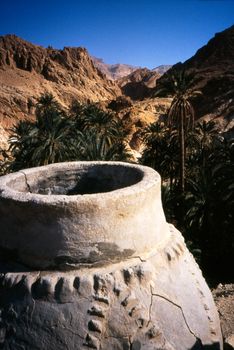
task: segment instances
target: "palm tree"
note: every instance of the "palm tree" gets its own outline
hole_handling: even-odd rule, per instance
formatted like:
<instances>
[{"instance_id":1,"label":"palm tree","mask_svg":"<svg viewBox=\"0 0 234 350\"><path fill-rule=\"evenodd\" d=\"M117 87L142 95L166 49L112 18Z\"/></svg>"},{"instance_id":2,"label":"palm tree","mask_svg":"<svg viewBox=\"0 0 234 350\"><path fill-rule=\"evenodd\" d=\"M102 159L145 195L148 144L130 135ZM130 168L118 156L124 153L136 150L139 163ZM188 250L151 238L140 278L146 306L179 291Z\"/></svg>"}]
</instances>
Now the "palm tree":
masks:
<instances>
[{"instance_id":1,"label":"palm tree","mask_svg":"<svg viewBox=\"0 0 234 350\"><path fill-rule=\"evenodd\" d=\"M32 146L36 139L35 131L33 122L27 121L20 121L10 129L11 134L9 140L9 150L14 160L10 165L10 170L15 171L20 169L30 167Z\"/></svg>"},{"instance_id":2,"label":"palm tree","mask_svg":"<svg viewBox=\"0 0 234 350\"><path fill-rule=\"evenodd\" d=\"M43 114L47 113L49 109L54 109L58 110L60 109L60 105L59 104L55 99L55 98L51 93L47 92L43 94L37 99L36 112L37 116L41 114L43 115Z\"/></svg>"},{"instance_id":3,"label":"palm tree","mask_svg":"<svg viewBox=\"0 0 234 350\"><path fill-rule=\"evenodd\" d=\"M127 147L125 143L121 140L113 142L110 144L108 136L103 134L99 134L94 130L86 130L82 132L78 131L77 136L75 140L73 140L73 147L75 151L75 158L78 160L93 161L91 160L120 161L129 161L133 158Z\"/></svg>"},{"instance_id":4,"label":"palm tree","mask_svg":"<svg viewBox=\"0 0 234 350\"><path fill-rule=\"evenodd\" d=\"M201 159L201 163L203 170L207 166L208 158L209 155L214 143L213 141L217 136L217 129L216 125L213 121L209 121L207 122L203 120L202 122L198 122L196 125L194 132L194 136L197 142L197 150Z\"/></svg>"},{"instance_id":5,"label":"palm tree","mask_svg":"<svg viewBox=\"0 0 234 350\"><path fill-rule=\"evenodd\" d=\"M203 168L203 163L204 159L200 155L200 151L198 150L196 177L189 179L185 199L185 208L186 206L185 221L186 227L185 231L195 244L201 248L201 263L211 274L214 267L222 274L227 270L233 255L234 244L233 225L234 197L234 180L233 176L234 170L234 144L233 140L228 140L223 136L214 137L213 132L212 123L210 127L203 125L199 126L206 130L206 138L202 137L201 140L206 141L206 163Z\"/></svg>"},{"instance_id":6,"label":"palm tree","mask_svg":"<svg viewBox=\"0 0 234 350\"><path fill-rule=\"evenodd\" d=\"M194 74L192 73L188 74L183 70L176 72L176 71L160 84L157 89L157 95L164 93L171 94L173 98L168 114L168 118L167 123L170 128L176 127L179 133L180 155L180 185L181 193L184 194L185 182L185 159L186 155L185 140L185 133L194 127L194 109L191 103L191 98L201 93L192 89L194 81Z\"/></svg>"},{"instance_id":7,"label":"palm tree","mask_svg":"<svg viewBox=\"0 0 234 350\"><path fill-rule=\"evenodd\" d=\"M169 182L169 187L171 191L176 181L177 176L178 162L178 156L177 158L178 150L177 132L175 129L171 130L163 123L156 122L151 124L142 130L141 135L142 140L145 146L141 159L141 162L146 165L150 166L159 171L161 175L164 182Z\"/></svg>"},{"instance_id":8,"label":"palm tree","mask_svg":"<svg viewBox=\"0 0 234 350\"><path fill-rule=\"evenodd\" d=\"M126 137L126 133L123 125L121 119L117 118L113 113L107 112L99 108L95 104L91 104L85 106L83 110L83 130L85 131L87 130L95 132L98 135L105 135L109 141L110 145L115 139L122 139Z\"/></svg>"},{"instance_id":9,"label":"palm tree","mask_svg":"<svg viewBox=\"0 0 234 350\"><path fill-rule=\"evenodd\" d=\"M76 130L82 132L91 131L99 135L103 135L108 136L110 144L116 140L125 139L127 136L126 128L125 128L121 119L117 118L115 114L100 109L95 103L83 105L77 101L73 101L72 105L70 109L70 116L74 121Z\"/></svg>"},{"instance_id":10,"label":"palm tree","mask_svg":"<svg viewBox=\"0 0 234 350\"><path fill-rule=\"evenodd\" d=\"M167 129L164 124L165 123L154 122L156 123L152 123L144 128L141 132L141 138L144 144L144 149L141 160L143 164L153 167L153 168L158 170L160 169L161 157L162 152L164 148L164 144L165 136Z\"/></svg>"},{"instance_id":11,"label":"palm tree","mask_svg":"<svg viewBox=\"0 0 234 350\"><path fill-rule=\"evenodd\" d=\"M73 150L70 144L70 141L73 130L73 121L67 117L65 113L61 111L60 107L57 107L57 103L51 95L43 95L39 100L36 112L36 118L35 122L21 121L12 129L12 134L9 140L11 150L14 160L11 165L11 170L16 170L33 166L46 165L51 163L73 159Z\"/></svg>"},{"instance_id":12,"label":"palm tree","mask_svg":"<svg viewBox=\"0 0 234 350\"><path fill-rule=\"evenodd\" d=\"M72 150L69 144L72 128L72 123L66 116L59 113L55 111L52 111L44 116L47 124L41 123L41 120L38 120L34 128L37 129L37 139L34 145L34 149L32 153L32 160L35 165L46 165L52 163L59 162L67 160L72 160Z\"/></svg>"},{"instance_id":13,"label":"palm tree","mask_svg":"<svg viewBox=\"0 0 234 350\"><path fill-rule=\"evenodd\" d=\"M69 116L64 112L51 94L44 94L38 100L36 111L36 118L35 122L20 121L12 130L12 134L10 140L10 147L14 160L11 165L11 170L17 170L33 166L46 165L50 163L72 160L131 160L131 155L127 147L125 140L126 134L122 122L113 115L100 109L95 104L87 105L83 105L77 102L72 105Z\"/></svg>"}]
</instances>

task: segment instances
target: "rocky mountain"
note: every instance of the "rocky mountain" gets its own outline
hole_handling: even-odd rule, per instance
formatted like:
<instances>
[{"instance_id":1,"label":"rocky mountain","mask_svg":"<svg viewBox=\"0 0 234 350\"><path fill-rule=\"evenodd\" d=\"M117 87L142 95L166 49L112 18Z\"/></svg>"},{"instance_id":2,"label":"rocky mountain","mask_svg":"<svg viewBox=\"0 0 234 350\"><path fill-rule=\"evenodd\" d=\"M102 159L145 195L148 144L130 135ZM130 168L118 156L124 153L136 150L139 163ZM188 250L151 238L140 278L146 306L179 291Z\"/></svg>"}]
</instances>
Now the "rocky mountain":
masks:
<instances>
[{"instance_id":1,"label":"rocky mountain","mask_svg":"<svg viewBox=\"0 0 234 350\"><path fill-rule=\"evenodd\" d=\"M202 94L194 100L195 109L197 114L197 118L201 117L214 118L218 119L224 129L234 126L234 26L216 34L207 44L197 51L195 55L183 63L180 63L174 66L163 76L158 81L158 85L164 82L175 72L179 70L185 70L194 74L194 83L192 87L193 89L202 91Z\"/></svg>"},{"instance_id":2,"label":"rocky mountain","mask_svg":"<svg viewBox=\"0 0 234 350\"><path fill-rule=\"evenodd\" d=\"M152 89L156 87L156 82L167 70L172 67L168 65L161 65L151 70L147 68L141 68L137 69L131 73L117 80L118 85L121 87L122 93L126 96L130 97L134 100L141 100L150 97L152 93Z\"/></svg>"},{"instance_id":3,"label":"rocky mountain","mask_svg":"<svg viewBox=\"0 0 234 350\"><path fill-rule=\"evenodd\" d=\"M92 59L95 66L110 79L115 80L117 80L122 86L125 82L125 76L127 82L131 82L131 77L133 77L133 79L137 79L137 83L138 82L142 79L140 79L140 75L141 73L144 80L145 76L146 71L151 73L152 76L155 73L162 75L173 66L169 65L161 65L151 70L146 68L143 68L139 66L134 66L126 64L108 64L104 62L102 58L97 58L93 56ZM133 74L137 71L136 75ZM156 85L152 84L150 84L154 86ZM142 69L142 74L141 72Z\"/></svg>"},{"instance_id":4,"label":"rocky mountain","mask_svg":"<svg viewBox=\"0 0 234 350\"><path fill-rule=\"evenodd\" d=\"M94 57L92 57L93 62L96 67L111 80L116 80L126 76L130 74L136 70L140 68L140 67L130 65L126 64L109 64L105 63L102 59Z\"/></svg>"},{"instance_id":5,"label":"rocky mountain","mask_svg":"<svg viewBox=\"0 0 234 350\"><path fill-rule=\"evenodd\" d=\"M66 108L75 99L82 101L102 101L109 100L121 95L121 91L115 82L108 80L103 73L94 66L93 62L86 49L82 48L65 47L62 51L51 48L44 48L30 43L14 35L0 36L0 125L5 129L10 127L18 119L31 117L35 103L37 97L46 91L52 93L61 104Z\"/></svg>"},{"instance_id":6,"label":"rocky mountain","mask_svg":"<svg viewBox=\"0 0 234 350\"><path fill-rule=\"evenodd\" d=\"M150 96L151 95L151 91L156 85L156 81L161 75L155 71L147 69L148 68L141 68L136 70L130 74L117 80L118 84L121 88L123 94L130 97L134 100L141 100Z\"/></svg>"},{"instance_id":7,"label":"rocky mountain","mask_svg":"<svg viewBox=\"0 0 234 350\"><path fill-rule=\"evenodd\" d=\"M0 38L0 144L6 143L8 128L19 119L26 118L33 118L34 107L36 102L36 98L46 91L51 92L64 108L68 107L72 100L77 99L82 102L94 101L101 102L104 108L111 105L113 110L117 111L131 128L133 137L132 144L137 137L138 130L148 123L154 121L166 112L171 102L171 98L154 98L157 86L164 82L177 70L183 69L194 73L194 82L193 89L199 89L204 93L193 101L197 118L203 117L207 119L216 118L220 123L223 130L231 130L234 125L234 25L226 30L217 34L191 58L183 63L176 64L161 76L168 66L160 66L152 70L124 65L106 65L102 60L91 58L85 48L72 48L66 47L62 50L56 50L52 48L45 48L31 44L13 35L1 36ZM114 81L106 77L107 72L111 78L122 76ZM139 149L139 145L135 142L135 148ZM99 68L95 67L99 63Z\"/></svg>"},{"instance_id":8,"label":"rocky mountain","mask_svg":"<svg viewBox=\"0 0 234 350\"><path fill-rule=\"evenodd\" d=\"M162 75L168 71L172 66L173 65L161 65L157 67L156 67L153 69L151 70L153 71L161 75Z\"/></svg>"}]
</instances>

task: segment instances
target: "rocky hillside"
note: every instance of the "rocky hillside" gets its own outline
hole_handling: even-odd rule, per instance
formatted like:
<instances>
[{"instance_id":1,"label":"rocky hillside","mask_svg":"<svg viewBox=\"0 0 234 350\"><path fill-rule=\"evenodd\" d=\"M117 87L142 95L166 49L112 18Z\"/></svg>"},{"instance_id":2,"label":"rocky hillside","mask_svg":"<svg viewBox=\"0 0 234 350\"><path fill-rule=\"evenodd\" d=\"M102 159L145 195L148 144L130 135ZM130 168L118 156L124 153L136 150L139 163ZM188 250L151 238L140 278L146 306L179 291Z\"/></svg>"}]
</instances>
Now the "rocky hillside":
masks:
<instances>
[{"instance_id":1,"label":"rocky hillside","mask_svg":"<svg viewBox=\"0 0 234 350\"><path fill-rule=\"evenodd\" d=\"M141 67L139 67L134 66L125 64L109 64L105 63L102 59L94 57L92 57L93 62L96 67L104 74L110 79L115 80L119 79L126 76L130 74Z\"/></svg>"},{"instance_id":2,"label":"rocky hillside","mask_svg":"<svg viewBox=\"0 0 234 350\"><path fill-rule=\"evenodd\" d=\"M194 73L194 82L193 89L197 90L197 89L201 90L203 94L194 101L195 107L197 114L197 118L206 116L207 118L212 117L218 118L223 125L224 128L230 128L234 122L234 25L220 33L217 33L205 46L198 50L194 56L182 64L180 63L172 67L158 82L159 83L163 82L176 71L183 69Z\"/></svg>"},{"instance_id":3,"label":"rocky hillside","mask_svg":"<svg viewBox=\"0 0 234 350\"><path fill-rule=\"evenodd\" d=\"M140 68L125 76L117 80L118 85L121 87L122 93L126 96L130 97L134 100L141 100L150 97L152 93L152 89L156 87L156 81L166 72L172 67L168 65L161 65L151 70L146 68Z\"/></svg>"},{"instance_id":4,"label":"rocky hillside","mask_svg":"<svg viewBox=\"0 0 234 350\"><path fill-rule=\"evenodd\" d=\"M151 95L152 87L153 89L156 85L156 81L161 75L155 71L147 69L148 68L141 68L136 70L130 74L122 78L117 81L124 95L131 97L134 100L140 100L148 97Z\"/></svg>"},{"instance_id":5,"label":"rocky hillside","mask_svg":"<svg viewBox=\"0 0 234 350\"><path fill-rule=\"evenodd\" d=\"M63 107L67 109L73 100L78 100L82 102L98 102L105 108L112 101L117 101L117 108L120 103L121 111L120 118L124 118L127 128L131 128L131 135L137 135L139 129L158 118L162 109L164 113L169 103L164 98L161 109L159 99L133 102L130 100L124 108L117 98L125 99L124 94L128 95L134 99L140 99L149 96L149 92L155 85L156 79L160 76L157 72L123 64L107 65L101 60L90 57L86 49L66 47L62 50L57 50L50 47L46 48L32 44L14 35L0 36L0 146L6 148L10 128L20 119L33 119L37 99L43 92L50 92ZM139 148L136 140L135 147ZM112 79L122 78L115 81Z\"/></svg>"},{"instance_id":6,"label":"rocky hillside","mask_svg":"<svg viewBox=\"0 0 234 350\"><path fill-rule=\"evenodd\" d=\"M170 98L147 98L141 101L134 101L132 106L125 108L119 112L119 116L123 120L126 127L129 131L129 144L131 148L140 153L142 150L142 144L139 136L142 129L151 123L155 122L157 120L163 121L168 109L170 106L172 99ZM136 157L140 155L136 153Z\"/></svg>"},{"instance_id":7,"label":"rocky hillside","mask_svg":"<svg viewBox=\"0 0 234 350\"><path fill-rule=\"evenodd\" d=\"M31 44L13 35L1 36L0 38L0 144L5 144L7 139L7 130L18 120L24 118L32 118L37 97L46 91L52 93L61 105L68 107L73 100L77 99L82 102L95 101L101 102L104 107L108 106L112 100L112 108L128 121L134 137L144 125L155 120L164 114L169 106L171 99L154 99L158 84L166 81L176 70L185 69L194 73L194 83L193 88L201 90L203 94L193 101L195 106L197 117L214 118L219 121L222 129L231 131L234 126L234 25L226 30L217 34L191 58L185 62L173 66L162 77L161 75L170 66L161 66L152 70L125 65L106 65L102 60L91 58L85 48L72 48L66 47L62 50L56 50L52 48L45 48ZM136 149L140 148L135 141Z\"/></svg>"},{"instance_id":8,"label":"rocky hillside","mask_svg":"<svg viewBox=\"0 0 234 350\"><path fill-rule=\"evenodd\" d=\"M35 99L45 91L52 93L61 104L66 107L75 99L82 101L103 101L113 99L122 93L116 83L107 79L104 74L95 67L91 58L85 48L78 48L66 47L62 50L59 50L37 46L21 39L14 35L0 36L0 125L4 128L8 128L18 119L31 117L34 107Z\"/></svg>"}]
</instances>

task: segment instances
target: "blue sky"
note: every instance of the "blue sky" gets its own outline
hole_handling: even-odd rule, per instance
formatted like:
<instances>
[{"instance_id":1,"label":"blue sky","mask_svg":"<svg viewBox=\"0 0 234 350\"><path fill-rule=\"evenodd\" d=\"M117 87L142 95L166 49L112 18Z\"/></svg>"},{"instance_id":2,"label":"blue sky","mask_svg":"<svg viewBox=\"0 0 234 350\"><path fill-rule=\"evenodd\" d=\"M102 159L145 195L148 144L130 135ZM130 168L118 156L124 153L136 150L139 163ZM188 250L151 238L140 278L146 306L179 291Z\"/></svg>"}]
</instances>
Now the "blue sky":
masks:
<instances>
[{"instance_id":1,"label":"blue sky","mask_svg":"<svg viewBox=\"0 0 234 350\"><path fill-rule=\"evenodd\" d=\"M0 11L0 35L9 34L15 34L38 45L46 46L51 45L56 48L62 48L66 46L82 46L87 48L90 54L101 58L108 63L125 63L152 68L162 64L172 64L188 59L216 33L221 31L234 24L234 0L184 0L178 1L158 0L88 0L84 1L78 0L43 0L39 1L25 0L2 1Z\"/></svg>"}]
</instances>

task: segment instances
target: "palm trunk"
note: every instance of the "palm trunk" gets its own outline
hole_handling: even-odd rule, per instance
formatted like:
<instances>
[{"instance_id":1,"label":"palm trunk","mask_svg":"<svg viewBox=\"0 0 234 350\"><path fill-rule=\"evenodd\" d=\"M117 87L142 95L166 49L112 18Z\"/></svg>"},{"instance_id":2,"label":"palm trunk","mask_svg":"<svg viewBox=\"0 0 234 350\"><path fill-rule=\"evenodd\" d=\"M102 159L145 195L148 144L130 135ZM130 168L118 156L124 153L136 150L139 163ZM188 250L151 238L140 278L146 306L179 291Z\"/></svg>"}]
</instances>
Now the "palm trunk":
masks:
<instances>
[{"instance_id":1,"label":"palm trunk","mask_svg":"<svg viewBox=\"0 0 234 350\"><path fill-rule=\"evenodd\" d=\"M185 150L184 131L184 114L182 111L182 116L180 125L179 130L180 149L180 184L181 194L185 193L184 192L185 184Z\"/></svg>"},{"instance_id":2,"label":"palm trunk","mask_svg":"<svg viewBox=\"0 0 234 350\"><path fill-rule=\"evenodd\" d=\"M179 182L180 180L179 186L180 190L179 209L179 224L181 229L183 228L184 224L184 198L185 178L185 151L184 132L184 122L185 120L183 110L181 113L181 122L179 128L179 133L180 153L180 177Z\"/></svg>"},{"instance_id":3,"label":"palm trunk","mask_svg":"<svg viewBox=\"0 0 234 350\"><path fill-rule=\"evenodd\" d=\"M170 192L172 192L173 182L172 170L171 169L170 176L170 183L169 184L170 188Z\"/></svg>"}]
</instances>

